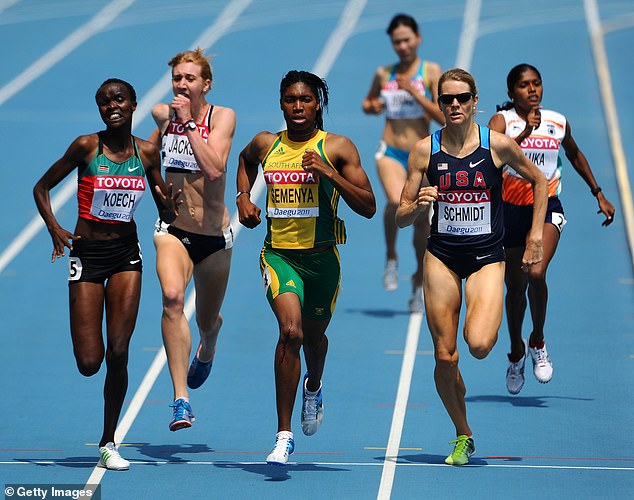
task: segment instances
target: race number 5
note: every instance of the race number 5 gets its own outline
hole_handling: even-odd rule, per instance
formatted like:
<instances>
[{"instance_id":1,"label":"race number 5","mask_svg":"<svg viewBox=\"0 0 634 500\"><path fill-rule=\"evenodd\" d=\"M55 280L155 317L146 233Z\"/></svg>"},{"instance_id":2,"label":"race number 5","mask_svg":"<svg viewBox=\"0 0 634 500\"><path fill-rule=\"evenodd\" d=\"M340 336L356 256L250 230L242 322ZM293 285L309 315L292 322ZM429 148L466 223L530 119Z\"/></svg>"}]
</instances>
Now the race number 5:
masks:
<instances>
[{"instance_id":1,"label":"race number 5","mask_svg":"<svg viewBox=\"0 0 634 500\"><path fill-rule=\"evenodd\" d=\"M76 257L69 257L68 263L69 269L69 274L68 281L76 281L80 279L82 274L82 264L80 258Z\"/></svg>"}]
</instances>

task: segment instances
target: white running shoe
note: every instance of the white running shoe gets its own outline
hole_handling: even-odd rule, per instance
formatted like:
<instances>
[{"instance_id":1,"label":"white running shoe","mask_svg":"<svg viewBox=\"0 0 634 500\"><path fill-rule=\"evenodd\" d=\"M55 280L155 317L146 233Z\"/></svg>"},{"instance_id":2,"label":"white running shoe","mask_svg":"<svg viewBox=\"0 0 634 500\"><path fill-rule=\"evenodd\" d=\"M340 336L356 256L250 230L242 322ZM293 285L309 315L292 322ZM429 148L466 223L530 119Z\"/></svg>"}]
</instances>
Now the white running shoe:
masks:
<instances>
[{"instance_id":1,"label":"white running shoe","mask_svg":"<svg viewBox=\"0 0 634 500\"><path fill-rule=\"evenodd\" d=\"M276 434L276 443L271 453L266 457L267 464L282 466L287 464L289 456L294 452L294 444L293 433L289 431L281 431Z\"/></svg>"},{"instance_id":2,"label":"white running shoe","mask_svg":"<svg viewBox=\"0 0 634 500\"><path fill-rule=\"evenodd\" d=\"M309 393L306 386L308 378L308 373L305 373L303 381L303 394L302 403L301 424L303 433L309 436L315 434L319 428L323 420L324 412L321 381L318 391L314 393Z\"/></svg>"},{"instance_id":3,"label":"white running shoe","mask_svg":"<svg viewBox=\"0 0 634 500\"><path fill-rule=\"evenodd\" d=\"M395 291L398 287L398 279L397 264L397 260L388 259L385 268L383 276L383 285L386 291Z\"/></svg>"},{"instance_id":4,"label":"white running shoe","mask_svg":"<svg viewBox=\"0 0 634 500\"><path fill-rule=\"evenodd\" d=\"M524 374L526 355L523 355L519 361L515 362L509 361L509 365L506 374L506 386L509 393L514 395L520 393L525 381Z\"/></svg>"},{"instance_id":5,"label":"white running shoe","mask_svg":"<svg viewBox=\"0 0 634 500\"><path fill-rule=\"evenodd\" d=\"M553 367L547 351L545 343L542 348L534 348L529 345L528 350L531 356L533 364L533 372L537 380L541 383L546 383L551 380L553 373Z\"/></svg>"},{"instance_id":6,"label":"white running shoe","mask_svg":"<svg viewBox=\"0 0 634 500\"><path fill-rule=\"evenodd\" d=\"M415 286L409 301L409 308L411 313L424 312L424 301L423 288Z\"/></svg>"},{"instance_id":7,"label":"white running shoe","mask_svg":"<svg viewBox=\"0 0 634 500\"><path fill-rule=\"evenodd\" d=\"M105 446L99 448L100 459L97 466L111 470L129 470L130 462L122 458L112 442L108 442Z\"/></svg>"}]
</instances>

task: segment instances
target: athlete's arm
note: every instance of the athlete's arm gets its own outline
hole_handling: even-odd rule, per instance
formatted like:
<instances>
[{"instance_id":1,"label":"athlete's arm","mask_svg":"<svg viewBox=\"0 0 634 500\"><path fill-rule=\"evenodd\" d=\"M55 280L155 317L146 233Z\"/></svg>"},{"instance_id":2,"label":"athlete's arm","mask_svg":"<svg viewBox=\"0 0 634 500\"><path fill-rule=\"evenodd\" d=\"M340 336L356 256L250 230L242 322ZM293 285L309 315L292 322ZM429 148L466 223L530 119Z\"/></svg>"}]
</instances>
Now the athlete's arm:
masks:
<instances>
[{"instance_id":1,"label":"athlete's arm","mask_svg":"<svg viewBox=\"0 0 634 500\"><path fill-rule=\"evenodd\" d=\"M362 104L363 111L367 114L379 114L383 112L384 108L384 103L380 96L380 91L385 71L383 67L379 67L375 74L369 91Z\"/></svg>"},{"instance_id":2,"label":"athlete's arm","mask_svg":"<svg viewBox=\"0 0 634 500\"><path fill-rule=\"evenodd\" d=\"M491 117L487 125L488 128L501 134L505 134L506 130L506 122L503 115L497 113Z\"/></svg>"},{"instance_id":3,"label":"athlete's arm","mask_svg":"<svg viewBox=\"0 0 634 500\"><path fill-rule=\"evenodd\" d=\"M399 206L396 211L396 222L399 227L405 227L411 225L422 211L426 207L437 199L438 195L437 187L433 186L427 186L421 187L421 185L429 163L431 150L431 139L428 137L417 142L411 150L408 161L407 178L401 194Z\"/></svg>"},{"instance_id":4,"label":"athlete's arm","mask_svg":"<svg viewBox=\"0 0 634 500\"><path fill-rule=\"evenodd\" d=\"M258 168L266 153L275 139L276 135L268 132L259 132L241 152L239 156L238 165L236 176L237 196L236 201L240 223L249 228L253 228L260 224L260 208L253 203L250 198L251 191L258 174Z\"/></svg>"},{"instance_id":5,"label":"athlete's arm","mask_svg":"<svg viewBox=\"0 0 634 500\"><path fill-rule=\"evenodd\" d=\"M586 157L578 147L572 135L569 122L566 122L566 128L565 135L562 142L566 156L577 172L584 180L591 190L598 188L598 184L589 165ZM598 213L603 213L606 218L601 225L606 226L612 223L614 219L615 209L611 203L607 200L601 190L596 195L599 207Z\"/></svg>"},{"instance_id":6,"label":"athlete's arm","mask_svg":"<svg viewBox=\"0 0 634 500\"><path fill-rule=\"evenodd\" d=\"M346 137L334 134L328 134L325 143L325 152L334 164L334 170L327 165L320 154L313 150L307 150L302 159L302 166L306 171L313 172L328 179L336 188L349 207L358 214L371 219L376 211L376 202L371 185L366 173L362 167L358 151L352 141Z\"/></svg>"},{"instance_id":7,"label":"athlete's arm","mask_svg":"<svg viewBox=\"0 0 634 500\"><path fill-rule=\"evenodd\" d=\"M504 164L508 164L519 174L532 185L534 202L533 207L532 224L526 240L526 247L522 261L525 269L541 261L543 257L543 248L542 244L543 230L548 200L547 181L543 173L525 156L517 143L505 135L492 131L490 136L492 156L497 167L501 168Z\"/></svg>"},{"instance_id":8,"label":"athlete's arm","mask_svg":"<svg viewBox=\"0 0 634 500\"><path fill-rule=\"evenodd\" d=\"M34 186L33 193L38 210L51 236L53 244L52 262L65 255L65 246L72 250L72 243L68 241L81 238L71 233L60 226L53 213L50 202L50 191L72 172L76 167L88 165L87 159L93 155L97 147L98 139L96 134L79 136L69 147L62 157L51 166Z\"/></svg>"},{"instance_id":9,"label":"athlete's arm","mask_svg":"<svg viewBox=\"0 0 634 500\"><path fill-rule=\"evenodd\" d=\"M150 190L158 210L160 219L168 224L172 223L176 218L178 214L178 205L183 202L178 200L181 194L181 189L174 193L172 183L166 186L160 172L161 172L160 153L156 145L148 141L137 138L137 144L142 162L144 166Z\"/></svg>"}]
</instances>

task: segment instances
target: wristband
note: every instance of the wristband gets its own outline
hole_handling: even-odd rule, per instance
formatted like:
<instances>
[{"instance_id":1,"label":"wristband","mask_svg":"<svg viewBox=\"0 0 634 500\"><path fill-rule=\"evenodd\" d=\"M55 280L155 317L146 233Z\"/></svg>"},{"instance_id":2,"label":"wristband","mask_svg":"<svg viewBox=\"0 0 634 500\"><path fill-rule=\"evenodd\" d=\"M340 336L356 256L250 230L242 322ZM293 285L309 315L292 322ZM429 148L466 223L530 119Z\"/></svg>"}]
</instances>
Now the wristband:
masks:
<instances>
[{"instance_id":1,"label":"wristband","mask_svg":"<svg viewBox=\"0 0 634 500\"><path fill-rule=\"evenodd\" d=\"M599 186L596 187L591 189L591 194L596 197L598 194L598 193L602 191L601 187Z\"/></svg>"},{"instance_id":2,"label":"wristband","mask_svg":"<svg viewBox=\"0 0 634 500\"><path fill-rule=\"evenodd\" d=\"M236 201L242 194L246 194L250 196L250 191L238 191L238 193L236 195Z\"/></svg>"}]
</instances>

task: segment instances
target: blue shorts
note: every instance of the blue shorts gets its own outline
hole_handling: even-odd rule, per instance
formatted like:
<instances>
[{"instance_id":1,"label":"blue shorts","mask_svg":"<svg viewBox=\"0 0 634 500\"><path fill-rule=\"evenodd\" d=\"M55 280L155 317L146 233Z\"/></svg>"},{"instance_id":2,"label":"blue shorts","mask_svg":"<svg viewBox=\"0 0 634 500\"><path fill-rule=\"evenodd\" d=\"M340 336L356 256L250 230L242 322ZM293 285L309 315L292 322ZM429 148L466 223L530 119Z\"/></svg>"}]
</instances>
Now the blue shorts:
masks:
<instances>
[{"instance_id":1,"label":"blue shorts","mask_svg":"<svg viewBox=\"0 0 634 500\"><path fill-rule=\"evenodd\" d=\"M397 161L407 170L408 160L410 152L405 150L398 149L388 145L383 141L381 141L377 150L375 154L375 159L378 160L384 157L392 158Z\"/></svg>"},{"instance_id":2,"label":"blue shorts","mask_svg":"<svg viewBox=\"0 0 634 500\"><path fill-rule=\"evenodd\" d=\"M530 230L532 223L533 205L522 206L504 202L503 205L505 232L504 239L504 244L505 248L525 247L526 242L526 237ZM548 199L548 203L545 222L554 225L561 234L566 222L562 205L558 197L555 196Z\"/></svg>"}]
</instances>

